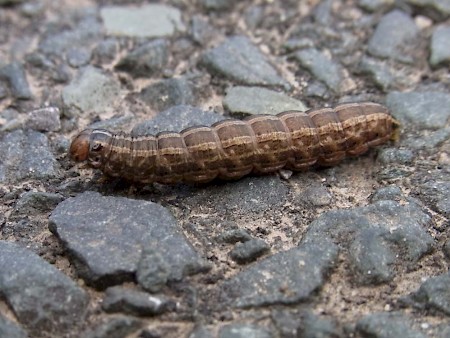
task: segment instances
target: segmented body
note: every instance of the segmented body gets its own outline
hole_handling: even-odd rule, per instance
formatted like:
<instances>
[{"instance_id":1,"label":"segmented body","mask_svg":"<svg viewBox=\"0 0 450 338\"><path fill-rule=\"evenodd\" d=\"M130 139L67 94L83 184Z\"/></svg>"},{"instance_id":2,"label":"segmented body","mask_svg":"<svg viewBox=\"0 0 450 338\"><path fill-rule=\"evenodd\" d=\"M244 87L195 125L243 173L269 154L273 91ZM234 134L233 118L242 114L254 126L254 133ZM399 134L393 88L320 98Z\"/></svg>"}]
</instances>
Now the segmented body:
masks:
<instances>
[{"instance_id":1,"label":"segmented body","mask_svg":"<svg viewBox=\"0 0 450 338\"><path fill-rule=\"evenodd\" d=\"M251 173L261 174L273 172L283 168L298 171L304 170L314 165L325 166L335 165L347 156L356 156L364 153L370 148L383 143L391 139L397 124L384 106L374 103L345 103L332 108L314 109L306 112L292 111L283 112L275 116L263 115L249 117L243 120L226 120L216 123L209 127L199 126L188 128L180 132L162 132L156 135L133 137L123 133L114 134L108 131L99 129L86 129L75 138L70 149L70 156L77 161L88 161L89 165L102 171L108 176L124 178L131 181L146 183L207 182L216 178L225 179L238 179Z\"/></svg>"}]
</instances>

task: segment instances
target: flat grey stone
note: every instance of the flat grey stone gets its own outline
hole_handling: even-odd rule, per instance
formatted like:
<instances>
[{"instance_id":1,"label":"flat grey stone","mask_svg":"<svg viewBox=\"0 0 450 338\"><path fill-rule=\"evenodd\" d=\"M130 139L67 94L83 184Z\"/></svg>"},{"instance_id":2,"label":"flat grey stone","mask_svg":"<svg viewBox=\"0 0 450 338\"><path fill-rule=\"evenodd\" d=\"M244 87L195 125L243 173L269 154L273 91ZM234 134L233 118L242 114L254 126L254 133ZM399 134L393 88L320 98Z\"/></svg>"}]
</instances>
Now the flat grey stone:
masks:
<instances>
[{"instance_id":1,"label":"flat grey stone","mask_svg":"<svg viewBox=\"0 0 450 338\"><path fill-rule=\"evenodd\" d=\"M174 106L183 105L193 105L196 100L193 85L189 80L184 77L176 78L165 79L152 84L142 89L138 97L149 106L157 111L162 111Z\"/></svg>"},{"instance_id":2,"label":"flat grey stone","mask_svg":"<svg viewBox=\"0 0 450 338\"><path fill-rule=\"evenodd\" d=\"M414 153L409 149L388 148L384 148L379 151L378 158L377 158L380 162L384 164L395 163L406 165L408 165L412 163L414 159Z\"/></svg>"},{"instance_id":3,"label":"flat grey stone","mask_svg":"<svg viewBox=\"0 0 450 338\"><path fill-rule=\"evenodd\" d=\"M303 190L298 193L298 204L303 205L310 205L316 207L320 207L329 205L333 201L333 196L328 188L319 184L313 184L310 186L308 186Z\"/></svg>"},{"instance_id":4,"label":"flat grey stone","mask_svg":"<svg viewBox=\"0 0 450 338\"><path fill-rule=\"evenodd\" d=\"M383 187L376 190L372 196L371 197L371 203L375 203L375 202L383 200L387 200L398 201L402 196L402 192L400 188L397 186L393 185L391 186Z\"/></svg>"},{"instance_id":5,"label":"flat grey stone","mask_svg":"<svg viewBox=\"0 0 450 338\"><path fill-rule=\"evenodd\" d=\"M170 264L161 253L151 247L144 247L137 267L136 279L139 285L146 290L153 293L159 292L167 283L170 277L171 271Z\"/></svg>"},{"instance_id":6,"label":"flat grey stone","mask_svg":"<svg viewBox=\"0 0 450 338\"><path fill-rule=\"evenodd\" d=\"M189 334L188 338L213 338L215 337L212 332L202 325L196 325L192 331Z\"/></svg>"},{"instance_id":7,"label":"flat grey stone","mask_svg":"<svg viewBox=\"0 0 450 338\"><path fill-rule=\"evenodd\" d=\"M169 268L168 281L181 280L185 275L205 271L207 266L185 237L178 227L175 219L167 209L155 203L119 197L104 197L94 192L85 192L74 198L70 198L59 204L50 216L49 228L64 244L70 253L77 268L77 272L90 284L100 289L129 280L133 280L144 248L151 248L162 256Z\"/></svg>"},{"instance_id":8,"label":"flat grey stone","mask_svg":"<svg viewBox=\"0 0 450 338\"><path fill-rule=\"evenodd\" d=\"M421 197L429 203L437 212L442 213L446 217L450 217L450 180L446 181L430 179L419 187L420 191Z\"/></svg>"},{"instance_id":9,"label":"flat grey stone","mask_svg":"<svg viewBox=\"0 0 450 338\"><path fill-rule=\"evenodd\" d=\"M384 8L388 8L394 4L395 0L359 0L357 4L366 10L373 12L380 10Z\"/></svg>"},{"instance_id":10,"label":"flat grey stone","mask_svg":"<svg viewBox=\"0 0 450 338\"><path fill-rule=\"evenodd\" d=\"M316 315L312 312L307 310L296 311L292 311L281 309L275 309L270 313L275 326L279 332L281 337L303 337L307 338L320 337L328 338L337 337L343 337L343 335L336 323L328 317Z\"/></svg>"},{"instance_id":11,"label":"flat grey stone","mask_svg":"<svg viewBox=\"0 0 450 338\"><path fill-rule=\"evenodd\" d=\"M172 131L179 132L183 129L197 125L201 125L210 126L214 123L224 119L221 115L208 111L204 111L195 107L187 105L178 105L161 112L154 118L135 125L131 133L132 136L147 135L155 135L159 132L166 131Z\"/></svg>"},{"instance_id":12,"label":"flat grey stone","mask_svg":"<svg viewBox=\"0 0 450 338\"><path fill-rule=\"evenodd\" d=\"M230 253L232 259L240 264L248 263L255 260L269 251L270 247L264 240L255 238L242 243L237 243Z\"/></svg>"},{"instance_id":13,"label":"flat grey stone","mask_svg":"<svg viewBox=\"0 0 450 338\"><path fill-rule=\"evenodd\" d=\"M140 320L133 317L123 316L118 316L113 318L107 317L103 321L103 322L92 329L82 334L81 337L86 338L123 338L139 330L143 325L143 324Z\"/></svg>"},{"instance_id":14,"label":"flat grey stone","mask_svg":"<svg viewBox=\"0 0 450 338\"><path fill-rule=\"evenodd\" d=\"M248 213L261 213L268 209L281 207L285 204L288 196L289 190L285 183L278 176L272 175L264 177L246 177L238 181L220 184L211 186L206 189L196 190L196 194L191 194L185 199L185 203L192 205L209 205L214 208L227 213L237 214Z\"/></svg>"},{"instance_id":15,"label":"flat grey stone","mask_svg":"<svg viewBox=\"0 0 450 338\"><path fill-rule=\"evenodd\" d=\"M85 291L68 277L34 253L14 243L4 241L0 241L0 292L15 314L19 321L33 337L44 337L48 332L56 336L72 330L76 326L83 322L89 299Z\"/></svg>"},{"instance_id":16,"label":"flat grey stone","mask_svg":"<svg viewBox=\"0 0 450 338\"><path fill-rule=\"evenodd\" d=\"M368 315L358 321L356 325L356 332L363 337L384 338L393 337L422 338L426 338L426 335L412 327L412 319L401 313L381 312Z\"/></svg>"},{"instance_id":17,"label":"flat grey stone","mask_svg":"<svg viewBox=\"0 0 450 338\"><path fill-rule=\"evenodd\" d=\"M325 53L314 48L308 48L297 52L294 54L294 58L317 79L325 83L327 87L336 93L343 94L352 90L355 89L356 85L353 80L349 77L348 73L340 64Z\"/></svg>"},{"instance_id":18,"label":"flat grey stone","mask_svg":"<svg viewBox=\"0 0 450 338\"><path fill-rule=\"evenodd\" d=\"M47 27L44 27L45 31L41 36L39 44L39 51L40 51L47 55L56 55L62 58L65 52L71 49L78 48L86 48L103 37L102 27L97 17L97 11L92 8L88 8L82 13L76 14L68 13L67 17L59 18L61 20L47 25Z\"/></svg>"},{"instance_id":19,"label":"flat grey stone","mask_svg":"<svg viewBox=\"0 0 450 338\"><path fill-rule=\"evenodd\" d=\"M104 24L107 34L115 36L140 37L150 38L155 37L171 36L177 32L181 32L185 31L185 27L181 19L181 13L177 8L165 5L155 4L149 4L141 6L108 6L104 7L99 11Z\"/></svg>"},{"instance_id":20,"label":"flat grey stone","mask_svg":"<svg viewBox=\"0 0 450 338\"><path fill-rule=\"evenodd\" d=\"M383 61L379 61L375 59L368 57L363 57L360 64L361 72L369 75L371 79L378 87L384 91L388 90L390 88L395 88L399 86L398 81L392 71Z\"/></svg>"},{"instance_id":21,"label":"flat grey stone","mask_svg":"<svg viewBox=\"0 0 450 338\"><path fill-rule=\"evenodd\" d=\"M224 325L219 331L218 337L221 338L269 338L274 337L272 333L267 329L263 327L257 325L251 324L245 324L238 323L234 324Z\"/></svg>"},{"instance_id":22,"label":"flat grey stone","mask_svg":"<svg viewBox=\"0 0 450 338\"><path fill-rule=\"evenodd\" d=\"M217 241L232 244L239 242L243 242L250 241L252 238L250 234L244 229L234 229L222 233L218 236Z\"/></svg>"},{"instance_id":23,"label":"flat grey stone","mask_svg":"<svg viewBox=\"0 0 450 338\"><path fill-rule=\"evenodd\" d=\"M57 176L58 166L56 159L50 150L47 137L43 134L30 130L27 131L19 130L4 134L0 139L0 182L16 182L28 178L40 180L45 180Z\"/></svg>"},{"instance_id":24,"label":"flat grey stone","mask_svg":"<svg viewBox=\"0 0 450 338\"><path fill-rule=\"evenodd\" d=\"M423 149L431 151L434 151L446 141L450 138L450 128L446 127L430 133L425 136L417 138L418 137L405 139L402 143L406 145L412 149Z\"/></svg>"},{"instance_id":25,"label":"flat grey stone","mask_svg":"<svg viewBox=\"0 0 450 338\"><path fill-rule=\"evenodd\" d=\"M105 297L102 302L102 308L104 311L109 313L120 312L131 315L144 316L154 316L159 315L169 310L171 303L165 298L154 296L142 291L130 289L119 286L111 287L106 290Z\"/></svg>"},{"instance_id":26,"label":"flat grey stone","mask_svg":"<svg viewBox=\"0 0 450 338\"><path fill-rule=\"evenodd\" d=\"M118 98L120 90L120 85L114 78L106 74L102 71L91 66L89 66L80 70L76 78L68 85L63 88L62 93L62 98L65 109L64 113L70 116L91 111L104 111L111 107Z\"/></svg>"},{"instance_id":27,"label":"flat grey stone","mask_svg":"<svg viewBox=\"0 0 450 338\"><path fill-rule=\"evenodd\" d=\"M222 293L221 302L237 307L246 307L282 304L295 304L307 299L318 289L323 285L327 274L333 266L338 254L337 246L328 240L320 239L314 242L304 243L292 249L275 254L252 265L224 282L221 286Z\"/></svg>"},{"instance_id":28,"label":"flat grey stone","mask_svg":"<svg viewBox=\"0 0 450 338\"><path fill-rule=\"evenodd\" d=\"M26 332L18 325L12 322L4 317L0 314L0 337L11 338L27 338L28 336Z\"/></svg>"},{"instance_id":29,"label":"flat grey stone","mask_svg":"<svg viewBox=\"0 0 450 338\"><path fill-rule=\"evenodd\" d=\"M391 59L406 63L413 63L414 61L413 53L416 48L419 33L419 29L412 18L404 12L397 10L393 10L382 17L375 31L369 41L368 46L368 52L372 55L378 57Z\"/></svg>"},{"instance_id":30,"label":"flat grey stone","mask_svg":"<svg viewBox=\"0 0 450 338\"><path fill-rule=\"evenodd\" d=\"M401 122L401 124L412 124L421 129L437 129L442 128L450 117L450 94L439 92L390 92L386 99L386 104L393 116Z\"/></svg>"},{"instance_id":31,"label":"flat grey stone","mask_svg":"<svg viewBox=\"0 0 450 338\"><path fill-rule=\"evenodd\" d=\"M233 6L236 1L234 0L200 0L199 2L205 9L210 10L214 10L218 11L222 10L230 10Z\"/></svg>"},{"instance_id":32,"label":"flat grey stone","mask_svg":"<svg viewBox=\"0 0 450 338\"><path fill-rule=\"evenodd\" d=\"M64 200L64 198L62 195L53 193L41 192L28 191L21 195L15 206L15 210L23 214L32 214L36 212L47 212L52 210L58 204Z\"/></svg>"},{"instance_id":33,"label":"flat grey stone","mask_svg":"<svg viewBox=\"0 0 450 338\"><path fill-rule=\"evenodd\" d=\"M0 68L0 78L8 82L11 93L14 98L19 99L28 100L32 98L32 94L27 80L25 72L22 65L17 62L13 62Z\"/></svg>"},{"instance_id":34,"label":"flat grey stone","mask_svg":"<svg viewBox=\"0 0 450 338\"><path fill-rule=\"evenodd\" d=\"M33 110L29 112L25 124L26 127L32 129L43 132L55 131L59 131L61 129L60 110L56 107L47 107L45 108Z\"/></svg>"},{"instance_id":35,"label":"flat grey stone","mask_svg":"<svg viewBox=\"0 0 450 338\"><path fill-rule=\"evenodd\" d=\"M393 201L382 200L368 206L344 210L335 210L324 213L317 219L310 224L303 241L307 242L325 238L329 238L347 251L352 277L357 284L375 284L388 282L394 278L397 271L396 266L414 268L418 260L432 249L434 241L427 231L427 225L431 227L431 217L425 213L414 203L403 205Z\"/></svg>"},{"instance_id":36,"label":"flat grey stone","mask_svg":"<svg viewBox=\"0 0 450 338\"><path fill-rule=\"evenodd\" d=\"M86 48L82 48L78 47L76 48L72 48L67 51L66 56L67 61L70 66L76 68L87 65L90 61L92 55L90 50Z\"/></svg>"},{"instance_id":37,"label":"flat grey stone","mask_svg":"<svg viewBox=\"0 0 450 338\"><path fill-rule=\"evenodd\" d=\"M150 77L158 73L162 72L163 68L168 62L168 42L163 39L158 39L149 42L134 49L118 62L118 64L114 67L119 70L126 71L133 75L135 77Z\"/></svg>"},{"instance_id":38,"label":"flat grey stone","mask_svg":"<svg viewBox=\"0 0 450 338\"><path fill-rule=\"evenodd\" d=\"M450 26L446 25L447 26L438 26L434 31L431 40L431 46L430 65L436 67L450 64L450 43L449 45L450 37Z\"/></svg>"},{"instance_id":39,"label":"flat grey stone","mask_svg":"<svg viewBox=\"0 0 450 338\"><path fill-rule=\"evenodd\" d=\"M207 51L203 56L202 62L212 73L216 73L238 83L248 85L275 86L281 86L288 89L291 87L285 80L279 76L277 72L258 48L246 36L234 36L227 39L219 46Z\"/></svg>"},{"instance_id":40,"label":"flat grey stone","mask_svg":"<svg viewBox=\"0 0 450 338\"><path fill-rule=\"evenodd\" d=\"M443 313L450 317L450 275L447 273L437 276L431 277L424 282L416 292L409 296L416 302L429 309L437 310Z\"/></svg>"},{"instance_id":41,"label":"flat grey stone","mask_svg":"<svg viewBox=\"0 0 450 338\"><path fill-rule=\"evenodd\" d=\"M93 54L93 58L96 62L100 64L104 64L112 62L114 60L118 50L118 43L116 39L114 38L109 38L99 42L95 47L92 53Z\"/></svg>"},{"instance_id":42,"label":"flat grey stone","mask_svg":"<svg viewBox=\"0 0 450 338\"><path fill-rule=\"evenodd\" d=\"M247 87L237 86L229 89L223 100L223 106L233 114L246 114L250 115L261 114L269 114L273 115L290 110L303 111L307 110L306 106L300 101L281 93L260 87Z\"/></svg>"}]
</instances>

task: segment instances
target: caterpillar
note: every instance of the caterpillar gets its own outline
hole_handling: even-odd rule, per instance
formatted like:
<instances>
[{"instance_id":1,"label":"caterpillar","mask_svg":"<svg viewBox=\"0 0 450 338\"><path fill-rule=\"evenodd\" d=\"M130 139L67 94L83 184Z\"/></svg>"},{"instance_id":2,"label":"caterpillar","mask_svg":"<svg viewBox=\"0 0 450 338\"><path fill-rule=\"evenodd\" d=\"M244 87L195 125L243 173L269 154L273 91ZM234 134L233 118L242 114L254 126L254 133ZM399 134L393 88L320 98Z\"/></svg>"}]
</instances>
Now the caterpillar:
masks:
<instances>
[{"instance_id":1,"label":"caterpillar","mask_svg":"<svg viewBox=\"0 0 450 338\"><path fill-rule=\"evenodd\" d=\"M284 168L294 171L302 171L314 165L323 166L333 166L348 156L352 157L365 153L368 149L393 139L399 124L384 106L369 102L340 104L333 108L313 109L306 112L288 111L274 115L258 115L239 120L224 120L209 126L196 126L185 129L180 132L161 132L155 135L133 137L124 133L114 133L101 129L84 129L73 139L69 151L69 156L76 162L86 161L90 167L99 169L108 176L121 177L132 182L173 184L178 182L193 183L203 183L211 181L216 178L228 180L238 179L251 173L262 174L274 172Z\"/></svg>"}]
</instances>

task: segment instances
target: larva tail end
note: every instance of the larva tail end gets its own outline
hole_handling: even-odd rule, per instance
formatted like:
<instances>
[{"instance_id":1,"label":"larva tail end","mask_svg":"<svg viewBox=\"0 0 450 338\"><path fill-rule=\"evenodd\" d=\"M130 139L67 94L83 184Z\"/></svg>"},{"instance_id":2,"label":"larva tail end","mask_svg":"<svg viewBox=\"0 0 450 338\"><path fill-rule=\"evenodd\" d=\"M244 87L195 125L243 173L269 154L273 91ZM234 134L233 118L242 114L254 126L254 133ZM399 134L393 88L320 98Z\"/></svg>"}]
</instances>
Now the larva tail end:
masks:
<instances>
[{"instance_id":1,"label":"larva tail end","mask_svg":"<svg viewBox=\"0 0 450 338\"><path fill-rule=\"evenodd\" d=\"M393 132L391 136L391 140L395 142L398 142L400 138L400 129L401 125L399 121L393 118L392 117Z\"/></svg>"},{"instance_id":2,"label":"larva tail end","mask_svg":"<svg viewBox=\"0 0 450 338\"><path fill-rule=\"evenodd\" d=\"M89 154L89 150L90 136L93 130L91 129L85 129L76 136L73 140L70 147L69 152L69 156L73 161L80 162L87 160Z\"/></svg>"}]
</instances>

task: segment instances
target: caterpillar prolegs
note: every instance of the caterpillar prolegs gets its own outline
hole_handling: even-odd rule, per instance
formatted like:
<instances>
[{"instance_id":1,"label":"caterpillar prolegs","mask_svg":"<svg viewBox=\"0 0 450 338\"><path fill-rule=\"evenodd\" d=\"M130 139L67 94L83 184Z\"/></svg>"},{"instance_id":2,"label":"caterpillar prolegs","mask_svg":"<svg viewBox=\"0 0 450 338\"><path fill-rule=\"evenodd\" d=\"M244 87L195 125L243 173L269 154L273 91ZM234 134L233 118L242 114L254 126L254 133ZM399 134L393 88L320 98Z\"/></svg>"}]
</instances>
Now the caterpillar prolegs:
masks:
<instances>
[{"instance_id":1,"label":"caterpillar prolegs","mask_svg":"<svg viewBox=\"0 0 450 338\"><path fill-rule=\"evenodd\" d=\"M283 168L295 171L304 170L314 165L325 166L335 165L347 156L356 156L364 153L370 148L381 144L392 138L398 124L385 107L374 102L340 104L334 108L313 109L306 112L292 111L283 112L275 116L267 115L252 116L242 120L226 120L216 123L209 127L201 126L190 127L179 132L161 132L156 135L133 137L123 133L114 134L106 130L98 129L86 129L77 135L70 146L69 155L74 161L86 161L91 167L100 169L104 174L114 177L121 177L131 181L145 183L158 182L168 184L180 182L195 183L207 182L216 178L225 179L238 179L251 173L263 174L273 172Z\"/></svg>"}]
</instances>

